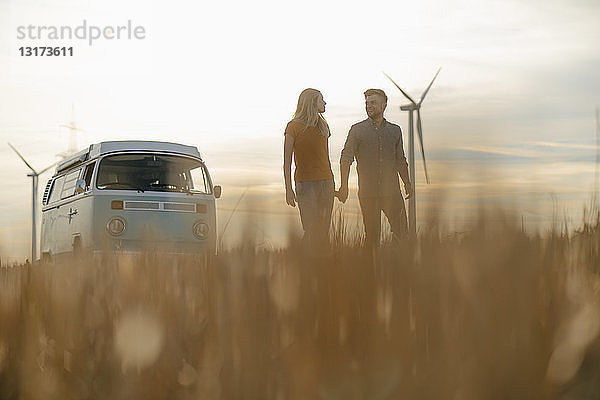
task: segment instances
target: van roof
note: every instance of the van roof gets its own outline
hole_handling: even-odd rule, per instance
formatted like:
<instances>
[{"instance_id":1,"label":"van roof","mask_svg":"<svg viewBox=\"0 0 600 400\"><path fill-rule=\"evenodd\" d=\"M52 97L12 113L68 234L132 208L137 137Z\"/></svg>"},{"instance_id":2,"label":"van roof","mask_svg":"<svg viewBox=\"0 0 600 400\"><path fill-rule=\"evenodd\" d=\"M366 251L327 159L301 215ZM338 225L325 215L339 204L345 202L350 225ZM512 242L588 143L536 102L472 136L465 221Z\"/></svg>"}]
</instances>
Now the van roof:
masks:
<instances>
[{"instance_id":1,"label":"van roof","mask_svg":"<svg viewBox=\"0 0 600 400\"><path fill-rule=\"evenodd\" d=\"M132 140L128 141L108 141L90 145L89 148L82 150L66 158L57 165L56 173L64 170L72 166L103 155L119 152L144 151L156 151L186 155L198 158L202 160L201 156L198 150L195 146L190 146L176 143L155 141L137 141Z\"/></svg>"}]
</instances>

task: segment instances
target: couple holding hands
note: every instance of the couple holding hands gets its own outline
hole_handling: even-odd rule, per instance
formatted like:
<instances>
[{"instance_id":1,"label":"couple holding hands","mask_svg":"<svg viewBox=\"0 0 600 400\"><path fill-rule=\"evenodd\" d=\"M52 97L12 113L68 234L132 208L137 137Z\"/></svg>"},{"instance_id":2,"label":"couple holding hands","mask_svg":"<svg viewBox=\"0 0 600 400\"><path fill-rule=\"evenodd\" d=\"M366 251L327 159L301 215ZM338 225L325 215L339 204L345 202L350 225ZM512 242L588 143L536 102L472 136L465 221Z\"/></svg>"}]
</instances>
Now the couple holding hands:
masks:
<instances>
[{"instance_id":1,"label":"couple holding hands","mask_svg":"<svg viewBox=\"0 0 600 400\"><path fill-rule=\"evenodd\" d=\"M401 128L382 117L387 104L387 97L382 89L370 89L364 92L366 113L368 118L353 125L348 134L340 159L340 171L341 181L339 189L335 190L334 179L330 163L328 142L331 132L323 115L326 103L320 91L309 88L301 92L293 119L286 125L284 147L284 175L287 204L293 207L298 203L305 240L313 246L328 245L334 196L344 204L348 197L348 179L351 165L356 158L358 175L358 196L364 224L366 245L379 246L382 210L389 221L395 239L406 237L408 231L404 200L400 187L398 175L402 178L407 198L412 197L412 185L409 177L407 160L404 153ZM295 193L292 184L291 169L292 155L296 167L294 173Z\"/></svg>"}]
</instances>

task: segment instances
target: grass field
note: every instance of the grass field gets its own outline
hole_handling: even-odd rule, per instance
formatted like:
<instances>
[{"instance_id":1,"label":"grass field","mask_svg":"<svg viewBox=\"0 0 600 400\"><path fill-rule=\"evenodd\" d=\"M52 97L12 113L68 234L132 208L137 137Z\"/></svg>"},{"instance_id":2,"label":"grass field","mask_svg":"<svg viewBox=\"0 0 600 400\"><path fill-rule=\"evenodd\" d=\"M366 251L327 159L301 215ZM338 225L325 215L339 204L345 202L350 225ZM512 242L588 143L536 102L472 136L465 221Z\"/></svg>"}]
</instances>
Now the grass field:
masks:
<instances>
[{"instance_id":1,"label":"grass field","mask_svg":"<svg viewBox=\"0 0 600 400\"><path fill-rule=\"evenodd\" d=\"M541 236L528 236L511 216L481 213L479 222L466 232L449 234L439 232L434 222L421 231L417 241L383 245L376 256L360 247L360 233L343 227L343 217L336 218L331 255L314 257L295 240L287 249L261 251L249 240L235 249L224 251L208 263L190 258L148 254L137 257L78 258L47 265L17 265L0 267L0 399L468 399L600 399L600 226L597 212L592 212L578 231L566 232L558 226Z\"/></svg>"}]
</instances>

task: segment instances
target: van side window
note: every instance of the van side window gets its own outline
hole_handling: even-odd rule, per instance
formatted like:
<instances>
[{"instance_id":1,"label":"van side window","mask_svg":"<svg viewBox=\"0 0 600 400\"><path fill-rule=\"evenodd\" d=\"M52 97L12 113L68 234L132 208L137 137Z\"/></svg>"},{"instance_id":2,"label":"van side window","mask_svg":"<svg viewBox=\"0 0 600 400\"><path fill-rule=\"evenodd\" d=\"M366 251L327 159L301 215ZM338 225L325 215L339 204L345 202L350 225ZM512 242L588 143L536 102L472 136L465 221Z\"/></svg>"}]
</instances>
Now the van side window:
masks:
<instances>
[{"instance_id":1,"label":"van side window","mask_svg":"<svg viewBox=\"0 0 600 400\"><path fill-rule=\"evenodd\" d=\"M75 186L76 182L79 177L81 171L81 167L71 172L66 175L63 187L60 198L64 199L74 195L75 193Z\"/></svg>"},{"instance_id":2,"label":"van side window","mask_svg":"<svg viewBox=\"0 0 600 400\"><path fill-rule=\"evenodd\" d=\"M85 168L83 180L84 178L86 186L86 191L90 189L91 189L91 182L94 169L95 165L95 163L90 163L92 164L88 164Z\"/></svg>"},{"instance_id":3,"label":"van side window","mask_svg":"<svg viewBox=\"0 0 600 400\"><path fill-rule=\"evenodd\" d=\"M51 178L47 183L44 191L42 201L42 205L47 205L48 203L50 192L50 191L52 187L53 181Z\"/></svg>"},{"instance_id":4,"label":"van side window","mask_svg":"<svg viewBox=\"0 0 600 400\"><path fill-rule=\"evenodd\" d=\"M46 204L50 204L60 200L60 196L65 178L65 176L64 175L54 179L51 190L49 198Z\"/></svg>"}]
</instances>

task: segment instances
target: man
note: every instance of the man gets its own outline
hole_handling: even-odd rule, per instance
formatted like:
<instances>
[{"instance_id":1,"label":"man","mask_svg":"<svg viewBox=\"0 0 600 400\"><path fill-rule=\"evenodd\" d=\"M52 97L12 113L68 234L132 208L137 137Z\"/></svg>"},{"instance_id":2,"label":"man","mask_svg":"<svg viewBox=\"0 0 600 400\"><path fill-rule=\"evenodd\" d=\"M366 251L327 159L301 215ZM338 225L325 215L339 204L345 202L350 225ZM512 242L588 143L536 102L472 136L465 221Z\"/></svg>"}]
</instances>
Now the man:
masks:
<instances>
[{"instance_id":1,"label":"man","mask_svg":"<svg viewBox=\"0 0 600 400\"><path fill-rule=\"evenodd\" d=\"M381 228L380 224L381 210L385 213L395 238L397 239L406 235L408 231L404 200L399 186L398 173L402 179L407 198L412 197L412 185L409 178L408 165L403 148L402 132L400 127L385 120L383 114L387 104L387 97L383 90L377 89L370 89L365 92L365 105L368 118L352 126L349 132L340 160L341 186L336 195L343 204L348 198L348 178L351 165L356 158L357 164L359 189L358 193L363 219L367 244L373 246L379 246Z\"/></svg>"}]
</instances>

